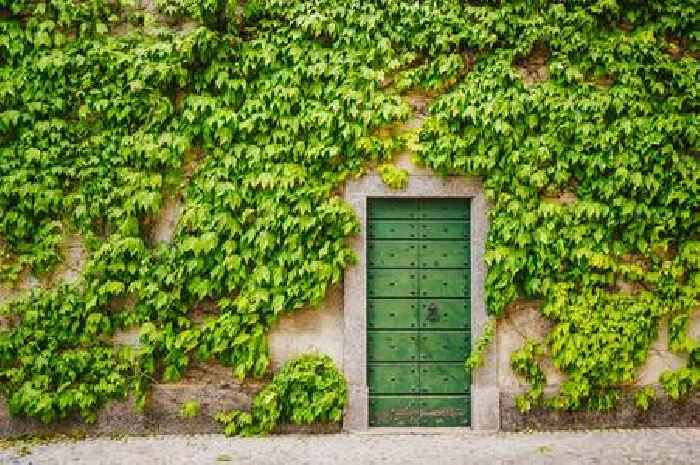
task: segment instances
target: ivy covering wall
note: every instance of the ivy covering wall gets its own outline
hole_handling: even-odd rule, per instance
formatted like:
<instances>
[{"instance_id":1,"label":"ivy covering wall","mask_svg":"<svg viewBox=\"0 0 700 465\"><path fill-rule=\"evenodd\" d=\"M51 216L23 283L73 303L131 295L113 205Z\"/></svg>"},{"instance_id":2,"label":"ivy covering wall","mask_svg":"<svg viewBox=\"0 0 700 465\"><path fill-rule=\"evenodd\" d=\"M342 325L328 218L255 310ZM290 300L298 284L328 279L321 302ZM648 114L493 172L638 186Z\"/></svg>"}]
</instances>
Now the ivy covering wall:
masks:
<instances>
[{"instance_id":1,"label":"ivy covering wall","mask_svg":"<svg viewBox=\"0 0 700 465\"><path fill-rule=\"evenodd\" d=\"M403 175L386 165L397 150L409 143L419 162L442 174L480 175L493 206L486 250L488 311L497 318L518 298L541 300L541 313L555 323L546 340L531 343L514 355L513 365L534 387L519 403L523 411L544 401L538 360L545 352L568 378L547 404L561 409L612 408L620 386L632 383L664 318L669 318L671 349L688 355L688 368L661 376L671 397L680 398L700 385L700 342L686 336L690 314L699 306L700 266L698 123L698 1L583 0L493 2L366 0L157 1L158 13L131 2L58 0L44 2L0 0L0 276L8 282L49 271L62 260L60 245L65 234L80 233L91 256L79 282L36 291L3 307L4 328L0 332L0 387L12 413L52 421L77 411L88 421L105 401L135 392L142 406L153 380L177 381L193 360L223 362L238 377L263 375L268 367L266 332L280 314L319 303L355 258L345 239L359 230L356 215L337 195L345 180L377 165L396 188L406 184ZM404 96L415 90L437 96L419 133L387 136L381 130L413 114ZM166 198L181 198L185 208L171 243L154 242L150 231ZM112 345L114 331L139 327L141 345L132 349ZM527 80L517 68L534 61L542 63L547 75Z\"/></svg>"}]
</instances>

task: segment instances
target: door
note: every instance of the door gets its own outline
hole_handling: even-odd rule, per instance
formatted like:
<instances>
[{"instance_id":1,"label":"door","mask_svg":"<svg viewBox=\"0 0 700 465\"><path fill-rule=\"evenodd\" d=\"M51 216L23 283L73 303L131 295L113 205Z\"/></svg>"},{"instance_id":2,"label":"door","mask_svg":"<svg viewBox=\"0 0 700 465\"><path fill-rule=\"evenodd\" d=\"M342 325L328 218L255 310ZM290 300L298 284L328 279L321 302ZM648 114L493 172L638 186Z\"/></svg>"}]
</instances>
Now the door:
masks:
<instances>
[{"instance_id":1,"label":"door","mask_svg":"<svg viewBox=\"0 0 700 465\"><path fill-rule=\"evenodd\" d=\"M463 363L470 350L470 266L469 203L467 199L368 199L367 280L367 373L369 396L369 426L468 426L470 418L470 377Z\"/></svg>"}]
</instances>

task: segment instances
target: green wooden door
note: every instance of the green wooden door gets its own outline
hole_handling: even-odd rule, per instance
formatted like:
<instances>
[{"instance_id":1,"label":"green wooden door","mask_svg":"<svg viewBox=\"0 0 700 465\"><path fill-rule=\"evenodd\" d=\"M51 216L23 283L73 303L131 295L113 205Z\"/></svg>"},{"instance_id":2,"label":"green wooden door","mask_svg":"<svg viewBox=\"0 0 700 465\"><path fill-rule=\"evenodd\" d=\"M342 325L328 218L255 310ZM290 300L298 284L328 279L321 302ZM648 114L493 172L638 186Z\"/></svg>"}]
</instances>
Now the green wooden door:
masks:
<instances>
[{"instance_id":1,"label":"green wooden door","mask_svg":"<svg viewBox=\"0 0 700 465\"><path fill-rule=\"evenodd\" d=\"M470 350L470 269L469 202L465 199L369 199L368 211L367 272L367 374L369 393L369 426L468 426L470 419L470 377L464 366L464 361Z\"/></svg>"}]
</instances>

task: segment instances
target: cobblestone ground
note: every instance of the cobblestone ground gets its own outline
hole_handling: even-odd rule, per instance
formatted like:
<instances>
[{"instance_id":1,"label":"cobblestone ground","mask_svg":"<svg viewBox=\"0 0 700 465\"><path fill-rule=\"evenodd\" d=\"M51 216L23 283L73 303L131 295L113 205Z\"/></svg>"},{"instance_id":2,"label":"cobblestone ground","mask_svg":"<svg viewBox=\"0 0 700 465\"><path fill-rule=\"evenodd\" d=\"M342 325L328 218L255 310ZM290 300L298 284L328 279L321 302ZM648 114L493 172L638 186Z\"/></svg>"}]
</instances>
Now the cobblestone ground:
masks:
<instances>
[{"instance_id":1,"label":"cobblestone ground","mask_svg":"<svg viewBox=\"0 0 700 465\"><path fill-rule=\"evenodd\" d=\"M11 445L0 452L0 465L208 465L244 464L248 465L337 464L464 465L533 464L571 465L575 464L616 465L700 465L700 429L659 429L653 430L512 434L463 433L421 434L346 434L311 436L278 436L265 438L231 439L220 436L175 436L144 438L131 438L123 440L92 439L75 442L58 442L33 446Z\"/></svg>"}]
</instances>

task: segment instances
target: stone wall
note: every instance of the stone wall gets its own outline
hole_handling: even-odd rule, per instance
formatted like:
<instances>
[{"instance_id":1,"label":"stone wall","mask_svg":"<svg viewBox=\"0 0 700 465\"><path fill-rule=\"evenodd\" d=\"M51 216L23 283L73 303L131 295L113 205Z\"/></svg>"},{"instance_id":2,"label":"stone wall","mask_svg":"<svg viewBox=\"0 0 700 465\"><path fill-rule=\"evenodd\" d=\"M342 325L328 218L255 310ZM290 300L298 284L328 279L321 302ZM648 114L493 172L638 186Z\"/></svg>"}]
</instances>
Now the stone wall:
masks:
<instances>
[{"instance_id":1,"label":"stone wall","mask_svg":"<svg viewBox=\"0 0 700 465\"><path fill-rule=\"evenodd\" d=\"M342 372L343 366L343 287L339 285L330 289L323 304L316 309L312 308L304 309L281 317L278 323L271 328L268 338L270 348L271 364L275 371L286 361L299 355L307 353L314 353L325 354L331 357Z\"/></svg>"},{"instance_id":2,"label":"stone wall","mask_svg":"<svg viewBox=\"0 0 700 465\"><path fill-rule=\"evenodd\" d=\"M700 392L685 401L676 402L669 400L658 384L659 376L666 370L676 370L687 365L687 356L670 352L668 348L668 321L662 320L659 329L659 335L650 349L647 361L639 370L635 383L624 390L619 406L610 413L592 412L557 412L545 409L539 409L524 415L515 408L515 398L527 390L528 386L514 374L510 366L510 355L528 340L543 341L552 324L539 314L540 303L535 301L518 301L509 307L503 319L499 321L496 339L498 358L501 428L505 431L564 429L652 427L673 426L700 426ZM657 399L646 412L639 411L634 405L634 388L647 385L653 385L657 392ZM566 377L545 357L542 366L547 378L546 394L555 394ZM700 309L692 315L689 331L691 338L700 339Z\"/></svg>"},{"instance_id":3,"label":"stone wall","mask_svg":"<svg viewBox=\"0 0 700 465\"><path fill-rule=\"evenodd\" d=\"M525 415L521 414L515 407L515 396L512 392L502 391L500 405L501 431L555 430L576 430L618 428L681 427L700 427L700 392L683 401L672 401L663 394L662 390L657 388L658 397L645 412L640 410L634 405L634 395L632 391L628 390L624 392L615 409L609 412L587 411L568 412L539 409L534 410Z\"/></svg>"},{"instance_id":4,"label":"stone wall","mask_svg":"<svg viewBox=\"0 0 700 465\"><path fill-rule=\"evenodd\" d=\"M95 425L86 425L76 416L56 424L46 425L31 419L11 418L4 402L0 400L0 438L39 434L104 435L119 435L213 433L222 431L214 417L219 411L235 409L249 410L254 395L265 385L266 379L239 381L234 378L230 369L216 364L192 366L180 382L168 384L156 384L152 389L143 413L136 413L131 400L112 402L100 411ZM336 286L329 291L324 302L317 308L307 308L283 316L268 334L272 373L286 361L304 353L322 353L331 356L342 371L343 345L342 286ZM45 288L77 280L88 256L79 236L68 235L62 248L64 261L49 275L39 278L26 274L17 284L0 286L0 304L28 293L34 288ZM167 242L171 240L183 208L181 201L175 197L166 199L160 214L151 224L150 237L153 242ZM315 432L319 433L340 431L340 424L304 426L281 425L277 432ZM117 332L113 338L113 344L139 346L139 329ZM191 400L198 401L202 410L195 418L181 418L180 411L183 404ZM0 329L4 323L0 318Z\"/></svg>"},{"instance_id":5,"label":"stone wall","mask_svg":"<svg viewBox=\"0 0 700 465\"><path fill-rule=\"evenodd\" d=\"M239 381L234 378L229 368L213 363L196 365L188 369L184 378L177 383L157 384L152 387L143 413L136 413L131 400L112 402L100 411L95 424L86 425L76 416L56 424L44 425L36 420L11 417L4 402L0 402L0 437L13 437L27 435L69 434L74 435L121 435L218 433L222 430L214 418L219 411L235 409L248 410L255 395L269 379ZM303 353L322 353L330 355L342 370L343 341L342 336L342 288L338 286L330 291L325 302L317 309L303 309L293 314L282 317L269 334L271 367L274 372L286 361ZM309 426L281 425L276 431L280 433L294 433L302 432L325 433L340 431L340 424L318 424ZM114 344L138 345L138 329L115 334ZM199 402L201 410L195 418L182 418L180 411L184 403L193 400ZM5 291L0 297L4 300L27 290L22 288L9 293Z\"/></svg>"},{"instance_id":6,"label":"stone wall","mask_svg":"<svg viewBox=\"0 0 700 465\"><path fill-rule=\"evenodd\" d=\"M113 402L100 412L95 425L83 425L76 417L49 427L32 420L11 419L4 404L0 402L0 437L42 433L139 434L162 433L207 433L221 431L213 417L219 411L233 409L248 409L253 397L262 387L266 380L237 381L233 378L229 369L213 364L191 367L179 383L154 385L144 413L135 414L131 401ZM700 426L700 393L683 403L671 402L661 393L657 402L645 413L635 410L629 391L624 397L618 410L607 414L586 412L566 413L541 410L522 415L515 408L514 398L528 388L510 369L510 355L528 339L543 340L552 325L539 314L539 301L517 301L507 311L505 317L498 322L496 337L487 357L487 370L495 379L484 383L487 388L473 390L474 402L496 396L496 402L488 402L491 412L483 412L483 423L497 424L499 415L501 430L590 428L600 427L671 426ZM331 356L340 369L349 369L344 361L353 360L357 351L347 342L342 283L330 290L324 302L317 308L307 308L282 316L268 335L272 370L276 371L285 361L304 353L323 353ZM55 271L40 279L26 274L15 286L0 285L0 303L19 296L36 287L46 287L77 280L88 255L78 236L67 235L63 248L65 260ZM663 321L645 365L640 369L636 385L655 385L662 371L677 369L686 365L686 358L669 352L667 345L667 322ZM166 198L160 215L152 220L149 235L151 242L170 242L183 209L181 198L174 196ZM407 98L417 116L404 124L386 130L400 132L418 129L424 121L424 110L432 97L415 93ZM432 171L413 165L409 151L396 155L394 163L410 172L409 184L432 179ZM565 377L546 359L543 366L548 382L546 393L554 393ZM196 418L184 419L179 414L182 404L189 400L198 400L202 411ZM317 425L307 428L291 427L281 426L279 432L307 431L322 432L338 431L340 425ZM138 345L138 329L115 334L114 344ZM691 337L700 338L700 308L693 316L690 331ZM568 204L577 201L574 194L565 192L550 201ZM186 175L190 175L199 156L196 152L188 155ZM365 342L353 341L354 346Z\"/></svg>"}]
</instances>

